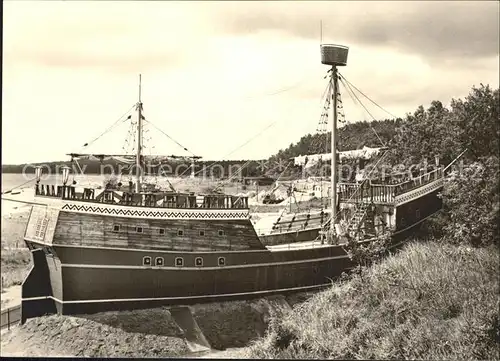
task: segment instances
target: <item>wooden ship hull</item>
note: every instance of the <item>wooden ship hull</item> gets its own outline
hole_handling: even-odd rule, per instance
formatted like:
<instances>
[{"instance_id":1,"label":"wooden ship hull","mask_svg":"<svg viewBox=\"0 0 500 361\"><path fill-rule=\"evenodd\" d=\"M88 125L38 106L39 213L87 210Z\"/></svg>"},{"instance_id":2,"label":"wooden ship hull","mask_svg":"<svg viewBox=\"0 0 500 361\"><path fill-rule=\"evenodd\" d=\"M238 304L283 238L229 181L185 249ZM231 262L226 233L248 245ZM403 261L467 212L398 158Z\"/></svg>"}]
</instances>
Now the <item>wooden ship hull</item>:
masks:
<instances>
[{"instance_id":1,"label":"wooden ship hull","mask_svg":"<svg viewBox=\"0 0 500 361\"><path fill-rule=\"evenodd\" d=\"M179 209L138 207L83 201L76 192L75 198L54 200L52 204L32 206L24 240L33 253L34 265L22 286L22 298L23 320L47 313L74 314L127 309L155 307L161 305L181 304L254 297L278 293L312 290L328 286L332 280L353 266L342 244L327 244L314 235L306 241L266 246L266 238L259 237L250 221L248 209ZM442 203L439 193L444 179L435 172L426 182L395 197L392 204L376 196L370 203L374 209L373 215L385 215L392 228L390 248L401 244L418 224L441 209ZM368 231L359 242L371 242L374 238ZM343 201L341 205L348 214L352 210L349 203ZM365 217L360 224L373 224ZM47 202L51 197L37 197Z\"/></svg>"}]
</instances>

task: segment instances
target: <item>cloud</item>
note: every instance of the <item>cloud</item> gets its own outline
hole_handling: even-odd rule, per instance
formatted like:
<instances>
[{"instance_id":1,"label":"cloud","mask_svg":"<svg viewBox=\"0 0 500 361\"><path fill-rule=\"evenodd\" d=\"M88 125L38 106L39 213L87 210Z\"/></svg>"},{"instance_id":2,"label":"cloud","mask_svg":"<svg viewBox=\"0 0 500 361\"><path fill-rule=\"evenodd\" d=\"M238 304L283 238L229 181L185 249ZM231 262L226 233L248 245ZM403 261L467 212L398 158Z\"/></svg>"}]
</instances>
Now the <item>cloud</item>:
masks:
<instances>
[{"instance_id":1,"label":"cloud","mask_svg":"<svg viewBox=\"0 0 500 361\"><path fill-rule=\"evenodd\" d=\"M6 162L55 159L99 134L137 100L137 73L144 75L142 92L146 118L196 153L210 159L218 159L243 144L274 122L278 123L230 156L240 158L264 158L315 130L322 110L321 97L326 85L325 75L327 67L321 64L319 46L319 20L323 18L323 41L344 43L350 47L349 65L340 72L366 94L393 113L401 116L438 98L445 103L453 97L465 97L473 84L484 82L498 88L498 56L491 40L497 33L487 33L495 7L484 18L480 18L486 4L477 3L478 9L455 3L337 2L127 2L11 1L4 3L3 103L2 116L5 134L23 134L23 142L38 147L19 147L17 137L4 137L2 147ZM369 116L342 91L347 120L370 120ZM103 151L119 152L127 135L122 134L103 139ZM156 151L176 154L180 148L160 134L155 139ZM388 117L364 99L370 111L377 118ZM467 11L474 20L462 19ZM460 56L473 50L476 56ZM440 22L429 22L435 18L441 18ZM471 29L471 21L479 23Z\"/></svg>"},{"instance_id":2,"label":"cloud","mask_svg":"<svg viewBox=\"0 0 500 361\"><path fill-rule=\"evenodd\" d=\"M338 1L320 2L298 1L300 2L245 2L232 7L220 4L217 12L219 31L234 33L250 33L271 29L283 31L291 36L319 40L320 36L320 20L323 19L323 39L327 41L353 43L375 47L384 46L410 53L418 54L428 59L435 59L445 57L490 57L498 54L499 38L499 3L495 1L427 1L381 2L377 1L363 2L342 2Z\"/></svg>"},{"instance_id":3,"label":"cloud","mask_svg":"<svg viewBox=\"0 0 500 361\"><path fill-rule=\"evenodd\" d=\"M4 60L13 64L32 64L51 67L84 68L100 69L104 71L121 72L137 71L138 68L150 69L157 68L174 68L195 60L198 54L195 47L185 45L195 41L193 29L199 32L204 23L199 21L200 14L192 4L152 2L143 4L139 7L133 2L67 2L63 1L45 2L17 1L4 3Z\"/></svg>"}]
</instances>

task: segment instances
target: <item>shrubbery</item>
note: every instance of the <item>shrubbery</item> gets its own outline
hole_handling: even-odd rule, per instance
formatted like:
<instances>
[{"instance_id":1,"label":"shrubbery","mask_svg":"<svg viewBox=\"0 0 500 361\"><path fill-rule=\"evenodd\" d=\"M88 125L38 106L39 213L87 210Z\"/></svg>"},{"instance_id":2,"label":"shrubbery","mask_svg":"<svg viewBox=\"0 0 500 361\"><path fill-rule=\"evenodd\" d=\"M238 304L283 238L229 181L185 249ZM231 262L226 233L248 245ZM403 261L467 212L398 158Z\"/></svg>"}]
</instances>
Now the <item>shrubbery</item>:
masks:
<instances>
[{"instance_id":1,"label":"shrubbery","mask_svg":"<svg viewBox=\"0 0 500 361\"><path fill-rule=\"evenodd\" d=\"M421 242L408 245L403 251L370 268L363 269L363 273L335 283L331 289L317 294L299 306L274 318L266 337L249 347L246 356L254 358L302 358L361 359L498 359L500 346L498 321L499 297L498 250L488 248L473 248L433 242Z\"/></svg>"}]
</instances>

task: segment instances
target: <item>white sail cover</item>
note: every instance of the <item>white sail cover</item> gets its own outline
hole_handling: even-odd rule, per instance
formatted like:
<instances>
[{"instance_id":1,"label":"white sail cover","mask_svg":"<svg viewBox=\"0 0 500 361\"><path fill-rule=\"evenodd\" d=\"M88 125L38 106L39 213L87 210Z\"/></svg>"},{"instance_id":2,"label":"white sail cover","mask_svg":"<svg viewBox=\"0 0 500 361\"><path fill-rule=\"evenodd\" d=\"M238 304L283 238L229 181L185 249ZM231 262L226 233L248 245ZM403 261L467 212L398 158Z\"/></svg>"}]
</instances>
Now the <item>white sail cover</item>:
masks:
<instances>
[{"instance_id":1,"label":"white sail cover","mask_svg":"<svg viewBox=\"0 0 500 361\"><path fill-rule=\"evenodd\" d=\"M87 154L71 153L67 155L70 155L73 159L84 160L105 161L109 160L113 160L123 164L127 164L131 165L136 163L136 155L118 155L96 154ZM169 155L171 156L157 155L142 155L141 157L144 162L151 164L161 164L173 159L190 159L194 158L197 159L202 157L194 156L196 157L183 156Z\"/></svg>"},{"instance_id":2,"label":"white sail cover","mask_svg":"<svg viewBox=\"0 0 500 361\"><path fill-rule=\"evenodd\" d=\"M383 148L372 148L364 146L362 149L353 150L338 152L339 157L340 161L352 159L363 159L367 160L373 157L378 155ZM294 164L297 166L305 166L305 168L309 168L317 164L321 161L331 161L332 157L332 153L324 153L322 154L302 155L294 158Z\"/></svg>"}]
</instances>

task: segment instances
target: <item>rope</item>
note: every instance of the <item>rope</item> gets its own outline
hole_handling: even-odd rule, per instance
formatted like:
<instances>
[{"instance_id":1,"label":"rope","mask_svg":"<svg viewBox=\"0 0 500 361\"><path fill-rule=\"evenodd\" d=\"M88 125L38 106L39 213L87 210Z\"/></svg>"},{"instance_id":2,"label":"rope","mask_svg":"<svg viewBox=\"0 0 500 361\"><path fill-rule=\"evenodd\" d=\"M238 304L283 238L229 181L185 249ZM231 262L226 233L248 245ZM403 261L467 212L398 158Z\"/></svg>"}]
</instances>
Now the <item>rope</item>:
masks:
<instances>
[{"instance_id":1,"label":"rope","mask_svg":"<svg viewBox=\"0 0 500 361\"><path fill-rule=\"evenodd\" d=\"M268 96L272 96L286 92L290 90L292 90L303 84L306 79L308 78L308 74L307 73L304 77L292 85L288 87L279 89L279 90L266 94L250 96L244 97L245 100L256 99L263 98Z\"/></svg>"},{"instance_id":2,"label":"rope","mask_svg":"<svg viewBox=\"0 0 500 361\"><path fill-rule=\"evenodd\" d=\"M372 118L375 122L376 121L375 117L371 114L361 101L357 96L349 85L346 85L340 76L339 75L340 80L346 89L348 93L353 101L353 102L357 102L353 99L353 95L357 101L363 108ZM386 146L376 131L370 123L370 127L384 148Z\"/></svg>"},{"instance_id":3,"label":"rope","mask_svg":"<svg viewBox=\"0 0 500 361\"><path fill-rule=\"evenodd\" d=\"M3 194L7 194L13 191L13 190L23 186L35 180L37 178L32 178L34 179L31 179L27 181L20 185L14 187L7 191L1 193L3 196Z\"/></svg>"},{"instance_id":4,"label":"rope","mask_svg":"<svg viewBox=\"0 0 500 361\"><path fill-rule=\"evenodd\" d=\"M262 134L265 131L269 128L276 124L279 121L274 121L270 124L260 132L250 139L232 151L225 155L221 157L223 159L227 157L246 145ZM215 161L210 164L209 163L208 169L218 163L219 162ZM187 169L178 176L181 177L190 169ZM195 176L203 171L203 169L196 172L195 171ZM183 180L179 180L179 181L174 184L177 184ZM246 162L252 162L250 161L252 160L248 161Z\"/></svg>"},{"instance_id":5,"label":"rope","mask_svg":"<svg viewBox=\"0 0 500 361\"><path fill-rule=\"evenodd\" d=\"M398 118L396 116L385 109L378 104L366 95L360 90L351 83L343 76L341 77L350 85L355 89L362 95L371 102L379 108L394 118Z\"/></svg>"},{"instance_id":6,"label":"rope","mask_svg":"<svg viewBox=\"0 0 500 361\"><path fill-rule=\"evenodd\" d=\"M174 142L184 150L190 153L191 155L196 156L196 155L189 150L166 133L158 127L153 123L145 119L144 120L144 121L156 128L159 131L166 136L171 140Z\"/></svg>"},{"instance_id":7,"label":"rope","mask_svg":"<svg viewBox=\"0 0 500 361\"><path fill-rule=\"evenodd\" d=\"M134 104L132 107L119 118L113 124L97 137L91 141L82 146L82 149L90 145L107 133L117 125L123 117L129 113L136 105ZM128 116L125 120L129 119Z\"/></svg>"}]
</instances>

